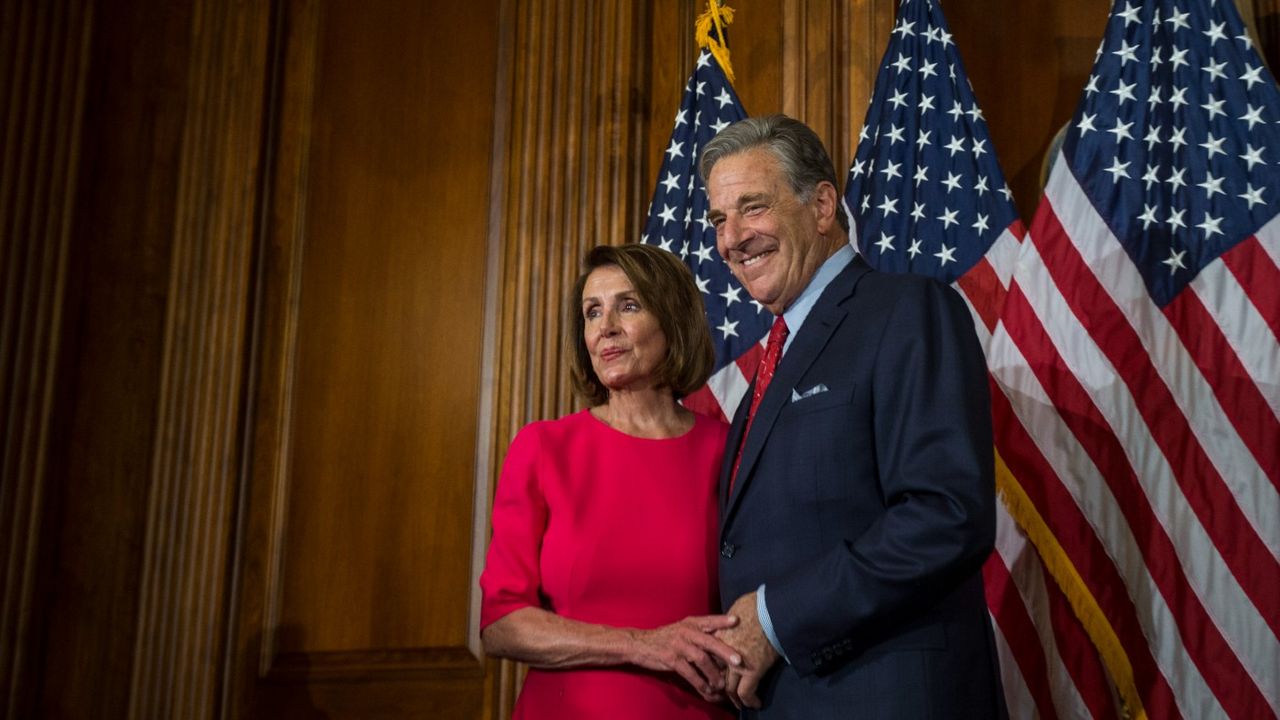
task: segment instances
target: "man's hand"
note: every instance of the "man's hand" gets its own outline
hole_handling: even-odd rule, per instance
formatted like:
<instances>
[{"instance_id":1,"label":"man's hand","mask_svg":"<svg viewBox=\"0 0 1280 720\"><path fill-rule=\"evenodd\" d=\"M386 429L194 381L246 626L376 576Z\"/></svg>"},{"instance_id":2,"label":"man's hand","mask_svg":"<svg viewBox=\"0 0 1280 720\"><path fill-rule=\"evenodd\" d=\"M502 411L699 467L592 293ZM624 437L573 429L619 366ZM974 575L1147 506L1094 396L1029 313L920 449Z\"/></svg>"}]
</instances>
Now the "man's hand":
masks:
<instances>
[{"instance_id":1,"label":"man's hand","mask_svg":"<svg viewBox=\"0 0 1280 720\"><path fill-rule=\"evenodd\" d=\"M736 626L717 630L715 636L737 649L742 659L741 665L729 665L726 669L725 692L737 708L759 708L761 704L756 693L762 679L771 666L778 660L779 655L765 635L758 618L756 592L751 592L740 597L725 614L739 619Z\"/></svg>"}]
</instances>

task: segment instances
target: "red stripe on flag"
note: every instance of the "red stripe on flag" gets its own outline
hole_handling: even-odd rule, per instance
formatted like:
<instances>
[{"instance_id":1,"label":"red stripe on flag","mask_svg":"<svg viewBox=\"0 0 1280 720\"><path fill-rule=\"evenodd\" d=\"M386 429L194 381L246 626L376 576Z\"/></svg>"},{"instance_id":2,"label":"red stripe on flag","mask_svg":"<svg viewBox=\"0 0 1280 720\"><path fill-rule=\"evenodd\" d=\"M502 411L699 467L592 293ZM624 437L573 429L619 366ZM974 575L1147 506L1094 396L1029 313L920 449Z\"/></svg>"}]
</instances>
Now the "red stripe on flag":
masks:
<instances>
[{"instance_id":1,"label":"red stripe on flag","mask_svg":"<svg viewBox=\"0 0 1280 720\"><path fill-rule=\"evenodd\" d=\"M1015 660L1041 717L1046 720L1058 717L1053 703L1048 671L1042 647L1033 622L1003 560L999 554L993 553L983 565L984 586L987 604L997 622Z\"/></svg>"},{"instance_id":2,"label":"red stripe on flag","mask_svg":"<svg viewBox=\"0 0 1280 720\"><path fill-rule=\"evenodd\" d=\"M1270 711L1269 704L1217 628L1192 587L1178 561L1175 546L1158 521L1118 439L1111 433L1108 423L1054 347L1017 284L1006 299L1004 325L1054 403L1060 417L1071 430L1106 481L1135 539L1148 571L1168 605L1190 658L1231 717L1255 717ZM1028 486L1027 491L1086 579L1115 573L1101 546L1078 556L1067 542L1081 550L1096 540L1071 496L1062 488L1063 497L1052 499L1035 497ZM1099 605L1110 592L1126 592L1118 577L1093 589ZM1146 648L1146 640L1131 634L1120 638L1129 653ZM1032 230L1033 241L1042 242L1047 235L1046 228ZM1165 712L1148 707L1154 717L1166 717ZM1048 216L1043 203L1037 219ZM1224 557L1229 564L1238 564L1239 558ZM1242 585L1247 580L1236 574Z\"/></svg>"},{"instance_id":3,"label":"red stripe on flag","mask_svg":"<svg viewBox=\"0 0 1280 720\"><path fill-rule=\"evenodd\" d=\"M756 343L732 362L737 364L743 375L749 383L753 382L758 364L763 352L762 344Z\"/></svg>"},{"instance_id":4,"label":"red stripe on flag","mask_svg":"<svg viewBox=\"0 0 1280 720\"><path fill-rule=\"evenodd\" d=\"M1222 255L1221 259L1234 276L1277 338L1280 338L1280 270L1256 237L1250 237Z\"/></svg>"},{"instance_id":5,"label":"red stripe on flag","mask_svg":"<svg viewBox=\"0 0 1280 720\"><path fill-rule=\"evenodd\" d=\"M956 283L970 302L990 333L994 331L998 319L1000 307L1004 300L1006 291L994 269L985 256L977 262L970 270L957 279Z\"/></svg>"},{"instance_id":6,"label":"red stripe on flag","mask_svg":"<svg viewBox=\"0 0 1280 720\"><path fill-rule=\"evenodd\" d=\"M1168 682L1156 664L1144 635L1136 610L1123 582L1109 556L1069 492L1061 483L1054 469L1043 456L1013 411L1008 398L995 386L992 392L992 410L1001 455L1015 477L1025 479L1020 483L1083 578L1123 647L1134 674L1134 680L1149 717L1172 718L1181 717ZM1007 299L1004 320L1008 330L1015 302L1025 308L1025 303L1015 285ZM1041 342L1048 343L1047 337L1041 336Z\"/></svg>"},{"instance_id":7,"label":"red stripe on flag","mask_svg":"<svg viewBox=\"0 0 1280 720\"><path fill-rule=\"evenodd\" d=\"M1163 311L1213 390L1225 414L1262 469L1276 487L1280 490L1280 423L1209 312L1194 292L1182 292Z\"/></svg>"},{"instance_id":8,"label":"red stripe on flag","mask_svg":"<svg viewBox=\"0 0 1280 720\"><path fill-rule=\"evenodd\" d=\"M691 411L722 421L727 422L725 415L717 399L708 386L705 384L681 400L682 404Z\"/></svg>"},{"instance_id":9,"label":"red stripe on flag","mask_svg":"<svg viewBox=\"0 0 1280 720\"><path fill-rule=\"evenodd\" d=\"M1117 305L1086 264L1060 224L1053 206L1046 196L1029 239L1034 243L1059 291L1095 343L1111 363L1129 389L1138 412L1170 466L1188 504L1195 513L1222 558L1272 630L1280 635L1280 565L1239 508L1238 502L1193 433L1184 412L1161 377L1141 341ZM1104 433L1113 441L1108 425L1086 394L1082 396L1100 424L1087 430L1094 437ZM1114 448L1124 454L1117 440Z\"/></svg>"}]
</instances>

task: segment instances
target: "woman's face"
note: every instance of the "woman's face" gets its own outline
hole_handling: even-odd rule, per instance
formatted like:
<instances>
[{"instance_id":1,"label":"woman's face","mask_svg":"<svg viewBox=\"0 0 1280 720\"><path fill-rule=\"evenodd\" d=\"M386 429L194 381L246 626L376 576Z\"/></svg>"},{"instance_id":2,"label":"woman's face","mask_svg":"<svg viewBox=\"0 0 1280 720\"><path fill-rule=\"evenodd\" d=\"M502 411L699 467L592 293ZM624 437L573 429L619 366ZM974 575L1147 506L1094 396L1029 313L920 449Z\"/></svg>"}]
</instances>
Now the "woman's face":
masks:
<instances>
[{"instance_id":1,"label":"woman's face","mask_svg":"<svg viewBox=\"0 0 1280 720\"><path fill-rule=\"evenodd\" d=\"M645 306L626 274L617 265L606 265L593 270L585 282L582 299L585 341L595 374L610 391L653 387L656 382L654 372L666 356L668 344L657 319Z\"/></svg>"}]
</instances>

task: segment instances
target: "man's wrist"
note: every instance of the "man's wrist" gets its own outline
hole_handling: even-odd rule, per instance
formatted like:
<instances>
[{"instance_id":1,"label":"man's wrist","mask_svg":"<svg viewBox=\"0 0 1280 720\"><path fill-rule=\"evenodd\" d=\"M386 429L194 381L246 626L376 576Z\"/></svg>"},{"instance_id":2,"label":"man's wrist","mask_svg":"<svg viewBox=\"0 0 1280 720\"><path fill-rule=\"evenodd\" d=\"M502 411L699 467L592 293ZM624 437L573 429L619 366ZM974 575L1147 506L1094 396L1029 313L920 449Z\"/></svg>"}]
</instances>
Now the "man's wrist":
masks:
<instances>
[{"instance_id":1,"label":"man's wrist","mask_svg":"<svg viewBox=\"0 0 1280 720\"><path fill-rule=\"evenodd\" d=\"M765 585L761 584L757 589L756 600L756 606L757 614L762 631L772 647L786 662L790 663L775 632L770 614L767 607L766 600Z\"/></svg>"}]
</instances>

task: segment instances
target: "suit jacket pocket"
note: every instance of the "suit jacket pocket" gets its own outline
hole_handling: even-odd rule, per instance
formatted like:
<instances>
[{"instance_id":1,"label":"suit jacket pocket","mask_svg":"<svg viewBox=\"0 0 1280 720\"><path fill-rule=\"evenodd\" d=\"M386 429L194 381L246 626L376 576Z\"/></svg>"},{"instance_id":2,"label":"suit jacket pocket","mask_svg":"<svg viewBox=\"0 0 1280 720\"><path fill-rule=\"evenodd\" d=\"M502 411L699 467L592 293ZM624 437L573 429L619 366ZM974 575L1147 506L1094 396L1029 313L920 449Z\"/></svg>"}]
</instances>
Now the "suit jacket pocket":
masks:
<instances>
[{"instance_id":1,"label":"suit jacket pocket","mask_svg":"<svg viewBox=\"0 0 1280 720\"><path fill-rule=\"evenodd\" d=\"M782 412L787 415L794 415L805 414L850 403L853 397L855 386L851 385L847 387L838 387L813 395L796 400L790 400Z\"/></svg>"}]
</instances>

